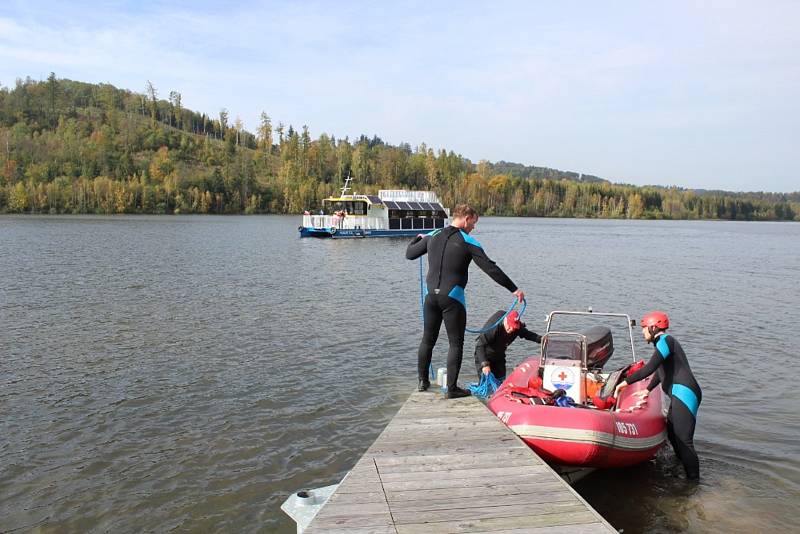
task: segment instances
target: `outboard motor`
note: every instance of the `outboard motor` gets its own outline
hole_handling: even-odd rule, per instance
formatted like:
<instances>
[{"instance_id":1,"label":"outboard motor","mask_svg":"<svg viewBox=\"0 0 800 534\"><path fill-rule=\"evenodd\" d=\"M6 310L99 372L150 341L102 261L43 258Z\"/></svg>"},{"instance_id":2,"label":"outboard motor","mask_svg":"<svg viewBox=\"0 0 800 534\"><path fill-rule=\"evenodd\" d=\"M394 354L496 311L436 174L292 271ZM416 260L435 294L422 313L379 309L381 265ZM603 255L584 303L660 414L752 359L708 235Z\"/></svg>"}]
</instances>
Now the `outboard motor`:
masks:
<instances>
[{"instance_id":1,"label":"outboard motor","mask_svg":"<svg viewBox=\"0 0 800 534\"><path fill-rule=\"evenodd\" d=\"M614 350L612 335L610 328L602 326L595 326L590 328L583 333L587 341L587 368L592 369L601 369L613 354Z\"/></svg>"}]
</instances>

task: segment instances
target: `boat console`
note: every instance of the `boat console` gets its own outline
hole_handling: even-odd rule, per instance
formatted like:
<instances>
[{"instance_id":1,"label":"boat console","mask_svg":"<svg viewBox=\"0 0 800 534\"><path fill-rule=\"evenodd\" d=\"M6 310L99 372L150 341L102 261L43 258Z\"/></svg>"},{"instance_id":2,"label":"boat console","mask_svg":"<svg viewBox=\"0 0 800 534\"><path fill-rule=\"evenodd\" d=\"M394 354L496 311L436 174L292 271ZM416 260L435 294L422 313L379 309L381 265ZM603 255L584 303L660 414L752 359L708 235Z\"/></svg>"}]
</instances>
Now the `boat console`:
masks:
<instances>
[{"instance_id":1,"label":"boat console","mask_svg":"<svg viewBox=\"0 0 800 534\"><path fill-rule=\"evenodd\" d=\"M562 389L579 405L586 405L602 386L601 398L609 387L613 395L613 389L619 382L622 370L611 374L607 380L603 381L602 369L614 353L614 345L611 329L605 326L597 325L580 332L563 332L555 331L551 328L554 317L560 315L596 316L614 318L624 318L628 326L632 359L636 361L631 327L633 323L627 315L606 313L555 311L548 315L546 332L543 338L538 373L544 388L551 391Z\"/></svg>"}]
</instances>

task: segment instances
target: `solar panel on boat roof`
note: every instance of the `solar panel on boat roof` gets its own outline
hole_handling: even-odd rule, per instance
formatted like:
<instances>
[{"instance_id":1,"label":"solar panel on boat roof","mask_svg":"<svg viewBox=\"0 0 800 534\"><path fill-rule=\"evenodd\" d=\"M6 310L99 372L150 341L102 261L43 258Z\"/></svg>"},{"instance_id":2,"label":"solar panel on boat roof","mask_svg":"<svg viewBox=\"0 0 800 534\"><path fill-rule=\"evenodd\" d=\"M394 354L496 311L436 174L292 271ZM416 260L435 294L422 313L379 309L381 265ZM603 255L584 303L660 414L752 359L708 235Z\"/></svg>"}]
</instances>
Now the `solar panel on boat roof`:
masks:
<instances>
[{"instance_id":1,"label":"solar panel on boat roof","mask_svg":"<svg viewBox=\"0 0 800 534\"><path fill-rule=\"evenodd\" d=\"M421 205L423 210L431 211L435 210L434 209L431 204L432 203L423 202L418 203Z\"/></svg>"},{"instance_id":2,"label":"solar panel on boat roof","mask_svg":"<svg viewBox=\"0 0 800 534\"><path fill-rule=\"evenodd\" d=\"M436 211L445 211L441 204L437 203L431 203L432 208Z\"/></svg>"},{"instance_id":3,"label":"solar panel on boat roof","mask_svg":"<svg viewBox=\"0 0 800 534\"><path fill-rule=\"evenodd\" d=\"M377 196L369 195L367 195L368 200L372 203L374 204L378 204L382 203L381 199Z\"/></svg>"},{"instance_id":4,"label":"solar panel on boat roof","mask_svg":"<svg viewBox=\"0 0 800 534\"><path fill-rule=\"evenodd\" d=\"M399 209L406 210L410 210L412 209L408 203L407 202L397 201L397 206L398 204Z\"/></svg>"},{"instance_id":5,"label":"solar panel on boat roof","mask_svg":"<svg viewBox=\"0 0 800 534\"><path fill-rule=\"evenodd\" d=\"M400 209L394 201L390 201L386 200L387 201L383 201L384 205L389 209L395 209L393 210Z\"/></svg>"},{"instance_id":6,"label":"solar panel on boat roof","mask_svg":"<svg viewBox=\"0 0 800 534\"><path fill-rule=\"evenodd\" d=\"M424 208L421 207L420 203L416 202L409 202L410 207L411 205L412 210L420 211L424 209Z\"/></svg>"}]
</instances>

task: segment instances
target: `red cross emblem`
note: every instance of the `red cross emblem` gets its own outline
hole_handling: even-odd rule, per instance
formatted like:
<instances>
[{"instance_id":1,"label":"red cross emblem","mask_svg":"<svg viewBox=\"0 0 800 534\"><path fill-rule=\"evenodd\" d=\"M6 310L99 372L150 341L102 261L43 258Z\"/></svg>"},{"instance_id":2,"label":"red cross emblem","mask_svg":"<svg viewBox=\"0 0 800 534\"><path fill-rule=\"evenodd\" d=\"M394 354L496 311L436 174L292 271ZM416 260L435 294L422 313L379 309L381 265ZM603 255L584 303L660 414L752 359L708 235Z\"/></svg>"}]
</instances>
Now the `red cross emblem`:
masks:
<instances>
[{"instance_id":1,"label":"red cross emblem","mask_svg":"<svg viewBox=\"0 0 800 534\"><path fill-rule=\"evenodd\" d=\"M574 377L573 372L568 368L557 368L552 370L550 377L551 382L556 388L569 389L574 382Z\"/></svg>"}]
</instances>

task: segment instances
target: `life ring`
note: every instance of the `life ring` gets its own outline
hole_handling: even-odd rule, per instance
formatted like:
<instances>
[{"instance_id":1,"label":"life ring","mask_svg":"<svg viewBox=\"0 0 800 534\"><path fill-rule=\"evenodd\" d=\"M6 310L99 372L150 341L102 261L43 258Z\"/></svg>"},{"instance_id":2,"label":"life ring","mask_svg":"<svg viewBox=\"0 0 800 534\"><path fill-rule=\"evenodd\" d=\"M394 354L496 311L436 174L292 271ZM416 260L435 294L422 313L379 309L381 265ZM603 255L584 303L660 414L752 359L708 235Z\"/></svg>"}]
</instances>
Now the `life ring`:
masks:
<instances>
[{"instance_id":1,"label":"life ring","mask_svg":"<svg viewBox=\"0 0 800 534\"><path fill-rule=\"evenodd\" d=\"M331 235L335 235L337 231L338 230L334 227L331 227L330 230Z\"/></svg>"}]
</instances>

